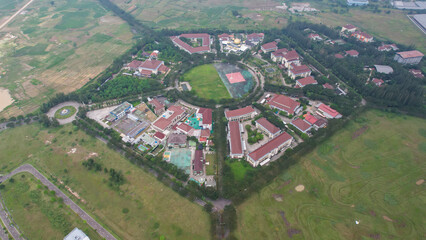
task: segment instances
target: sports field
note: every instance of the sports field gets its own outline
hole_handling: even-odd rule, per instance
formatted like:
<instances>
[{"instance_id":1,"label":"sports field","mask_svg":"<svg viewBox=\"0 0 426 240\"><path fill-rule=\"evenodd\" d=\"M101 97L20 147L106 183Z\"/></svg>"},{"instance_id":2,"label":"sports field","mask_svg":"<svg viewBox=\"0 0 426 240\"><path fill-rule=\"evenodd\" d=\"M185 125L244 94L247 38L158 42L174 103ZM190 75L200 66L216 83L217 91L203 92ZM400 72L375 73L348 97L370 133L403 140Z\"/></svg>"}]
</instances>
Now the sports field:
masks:
<instances>
[{"instance_id":1,"label":"sports field","mask_svg":"<svg viewBox=\"0 0 426 240\"><path fill-rule=\"evenodd\" d=\"M375 111L369 111L350 123L342 130L277 178L269 185L238 207L238 228L236 232L237 239L423 239L426 232L424 225L426 195L424 179L426 168L426 120Z\"/></svg>"},{"instance_id":2,"label":"sports field","mask_svg":"<svg viewBox=\"0 0 426 240\"><path fill-rule=\"evenodd\" d=\"M207 99L211 99L218 100L231 97L214 66L211 64L206 65L198 66L192 69L188 72L184 74L184 81L188 81L198 97Z\"/></svg>"},{"instance_id":3,"label":"sports field","mask_svg":"<svg viewBox=\"0 0 426 240\"><path fill-rule=\"evenodd\" d=\"M12 181L6 181L4 184L5 187L1 191L3 197L6 205L14 220L22 231L25 237L29 239L62 239L76 227L84 231L88 235L90 239L102 239L87 223L85 223L82 219L63 203L61 199L52 194L48 189L29 173L22 173L14 176Z\"/></svg>"},{"instance_id":4,"label":"sports field","mask_svg":"<svg viewBox=\"0 0 426 240\"><path fill-rule=\"evenodd\" d=\"M0 113L0 118L25 114L33 111L50 97L58 92L69 93L81 87L111 64L113 59L127 50L132 44L132 33L126 23L100 6L97 0L57 0L53 1L34 1L20 14L1 31L0 36L0 86L8 89L16 102ZM1 20L2 9L13 5L5 4L8 0L0 0L0 18ZM14 0L16 7L27 1Z\"/></svg>"},{"instance_id":5,"label":"sports field","mask_svg":"<svg viewBox=\"0 0 426 240\"><path fill-rule=\"evenodd\" d=\"M57 130L51 129L45 130L37 125L30 125L7 130L0 132L0 173L7 173L23 163L30 163L47 176L53 175L61 180L80 196L81 200L69 194L73 200L120 239L161 239L162 235L166 239L208 239L210 226L208 214L199 206L180 196L168 187L157 181L155 177L132 164L102 142L74 129L72 125L65 125ZM122 171L126 180L125 184L121 186L119 191L115 190L108 186L109 175L103 171L97 172L87 170L81 163L91 157L104 168ZM34 228L43 228L36 221Z\"/></svg>"}]
</instances>

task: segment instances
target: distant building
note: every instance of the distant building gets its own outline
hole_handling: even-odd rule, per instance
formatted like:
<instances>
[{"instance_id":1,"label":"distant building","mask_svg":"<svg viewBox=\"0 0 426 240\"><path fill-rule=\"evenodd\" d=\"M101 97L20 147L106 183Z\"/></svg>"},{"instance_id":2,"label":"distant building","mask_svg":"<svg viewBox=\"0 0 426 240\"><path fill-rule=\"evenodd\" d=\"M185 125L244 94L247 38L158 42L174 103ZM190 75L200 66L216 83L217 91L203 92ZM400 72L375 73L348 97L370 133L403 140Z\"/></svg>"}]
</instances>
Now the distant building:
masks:
<instances>
[{"instance_id":1,"label":"distant building","mask_svg":"<svg viewBox=\"0 0 426 240\"><path fill-rule=\"evenodd\" d=\"M248 106L243 108L234 110L229 110L225 111L225 117L226 117L228 121L241 121L253 118L257 113L256 112L251 106Z\"/></svg>"},{"instance_id":2,"label":"distant building","mask_svg":"<svg viewBox=\"0 0 426 240\"><path fill-rule=\"evenodd\" d=\"M298 77L305 77L310 76L311 72L311 70L308 66L304 65L302 65L298 66L294 64L290 64L290 66L288 72L288 76L290 76L290 78L295 79Z\"/></svg>"},{"instance_id":3,"label":"distant building","mask_svg":"<svg viewBox=\"0 0 426 240\"><path fill-rule=\"evenodd\" d=\"M410 69L409 72L413 74L414 77L419 78L423 78L424 76L421 70L414 69Z\"/></svg>"},{"instance_id":4,"label":"distant building","mask_svg":"<svg viewBox=\"0 0 426 240\"><path fill-rule=\"evenodd\" d=\"M358 57L359 56L359 52L355 50L349 50L344 52L346 52L346 55L348 55L352 57Z\"/></svg>"},{"instance_id":5,"label":"distant building","mask_svg":"<svg viewBox=\"0 0 426 240\"><path fill-rule=\"evenodd\" d=\"M204 171L205 158L204 157L203 150L196 150L194 155L194 159L192 161L192 167L193 175L203 175Z\"/></svg>"},{"instance_id":6,"label":"distant building","mask_svg":"<svg viewBox=\"0 0 426 240\"><path fill-rule=\"evenodd\" d=\"M351 33L356 31L357 29L358 28L351 24L347 24L342 27L341 32L349 32Z\"/></svg>"},{"instance_id":7,"label":"distant building","mask_svg":"<svg viewBox=\"0 0 426 240\"><path fill-rule=\"evenodd\" d=\"M334 90L334 87L328 83L326 83L322 85L323 87L323 88L327 89Z\"/></svg>"},{"instance_id":8,"label":"distant building","mask_svg":"<svg viewBox=\"0 0 426 240\"><path fill-rule=\"evenodd\" d=\"M169 108L169 109L158 118L157 119L152 125L153 128L158 131L163 132L170 128L170 127L174 125L182 118L185 113L184 109L183 109L179 106L174 105L170 107Z\"/></svg>"},{"instance_id":9,"label":"distant building","mask_svg":"<svg viewBox=\"0 0 426 240\"><path fill-rule=\"evenodd\" d=\"M156 60L152 59L147 59L138 67L138 71L141 73L145 73L145 72L150 74L166 73L169 69L169 68L165 66L163 61Z\"/></svg>"},{"instance_id":10,"label":"distant building","mask_svg":"<svg viewBox=\"0 0 426 240\"><path fill-rule=\"evenodd\" d=\"M178 131L187 135L190 135L194 129L194 128L190 126L185 123L180 123L176 128Z\"/></svg>"},{"instance_id":11,"label":"distant building","mask_svg":"<svg viewBox=\"0 0 426 240\"><path fill-rule=\"evenodd\" d=\"M261 50L265 53L275 51L278 49L277 44L274 40L273 42L270 42L265 44L261 46Z\"/></svg>"},{"instance_id":12,"label":"distant building","mask_svg":"<svg viewBox=\"0 0 426 240\"><path fill-rule=\"evenodd\" d=\"M320 41L323 40L320 36L319 34L312 33L308 35L308 38L314 40Z\"/></svg>"},{"instance_id":13,"label":"distant building","mask_svg":"<svg viewBox=\"0 0 426 240\"><path fill-rule=\"evenodd\" d=\"M64 237L64 240L90 240L90 239L84 232L77 228L74 228L68 235Z\"/></svg>"},{"instance_id":14,"label":"distant building","mask_svg":"<svg viewBox=\"0 0 426 240\"><path fill-rule=\"evenodd\" d=\"M247 37L247 41L249 41L255 45L256 45L263 41L264 37L264 33L251 33L253 34L248 34Z\"/></svg>"},{"instance_id":15,"label":"distant building","mask_svg":"<svg viewBox=\"0 0 426 240\"><path fill-rule=\"evenodd\" d=\"M211 51L210 46L212 39L211 39L209 34L203 33L196 33L194 34L182 34L178 36L174 36L170 37L170 38L174 44L174 45L187 52L190 54L197 53L204 53L209 52ZM181 38L185 38L189 39L194 42L196 42L199 38L202 41L201 46L197 47L193 47L181 40Z\"/></svg>"},{"instance_id":16,"label":"distant building","mask_svg":"<svg viewBox=\"0 0 426 240\"><path fill-rule=\"evenodd\" d=\"M335 58L339 59L343 59L344 57L342 54L338 53L334 55L335 57Z\"/></svg>"},{"instance_id":17,"label":"distant building","mask_svg":"<svg viewBox=\"0 0 426 240\"><path fill-rule=\"evenodd\" d=\"M241 136L242 129L241 124L237 121L229 121L228 124L228 133L227 137L230 148L230 157L233 158L240 158L244 157L244 154L245 146Z\"/></svg>"},{"instance_id":18,"label":"distant building","mask_svg":"<svg viewBox=\"0 0 426 240\"><path fill-rule=\"evenodd\" d=\"M396 44L382 44L382 45L378 47L378 51L388 51L395 50L395 51L399 49Z\"/></svg>"},{"instance_id":19,"label":"distant building","mask_svg":"<svg viewBox=\"0 0 426 240\"><path fill-rule=\"evenodd\" d=\"M293 138L292 136L285 132L283 132L265 144L261 146L249 154L247 159L250 164L254 167L256 167L259 165L263 165L269 162L272 157L277 154L282 149L291 145Z\"/></svg>"},{"instance_id":20,"label":"distant building","mask_svg":"<svg viewBox=\"0 0 426 240\"><path fill-rule=\"evenodd\" d=\"M163 113L165 110L165 106L155 98L151 99L153 100L147 101L149 102L147 103L151 105L153 109L155 114L159 115Z\"/></svg>"},{"instance_id":21,"label":"distant building","mask_svg":"<svg viewBox=\"0 0 426 240\"><path fill-rule=\"evenodd\" d=\"M285 53L283 53L282 60L282 64L286 65L285 66L285 67L290 68L291 63L292 64L297 66L300 65L300 57L296 51L294 50L293 50Z\"/></svg>"},{"instance_id":22,"label":"distant building","mask_svg":"<svg viewBox=\"0 0 426 240\"><path fill-rule=\"evenodd\" d=\"M288 49L284 48L280 49L278 49L275 51L271 53L271 58L273 62L281 62L283 57L283 54L288 52Z\"/></svg>"},{"instance_id":23,"label":"distant building","mask_svg":"<svg viewBox=\"0 0 426 240\"><path fill-rule=\"evenodd\" d=\"M183 148L187 146L187 137L185 134L179 133L173 133L169 135L167 142L168 147L179 147Z\"/></svg>"},{"instance_id":24,"label":"distant building","mask_svg":"<svg viewBox=\"0 0 426 240\"><path fill-rule=\"evenodd\" d=\"M153 135L154 139L155 139L161 143L162 142L166 139L166 138L165 134L164 134L160 132L157 132Z\"/></svg>"},{"instance_id":25,"label":"distant building","mask_svg":"<svg viewBox=\"0 0 426 240\"><path fill-rule=\"evenodd\" d=\"M357 39L362 42L368 43L373 41L373 37L367 33L359 31L355 31L351 36L355 37Z\"/></svg>"},{"instance_id":26,"label":"distant building","mask_svg":"<svg viewBox=\"0 0 426 240\"><path fill-rule=\"evenodd\" d=\"M393 73L393 68L389 66L385 65L374 65L375 68L378 73L389 74Z\"/></svg>"},{"instance_id":27,"label":"distant building","mask_svg":"<svg viewBox=\"0 0 426 240\"><path fill-rule=\"evenodd\" d=\"M276 109L280 111L286 112L288 114L294 115L296 112L296 115L299 111L300 103L294 100L287 96L278 94L269 100L268 104L272 109Z\"/></svg>"},{"instance_id":28,"label":"distant building","mask_svg":"<svg viewBox=\"0 0 426 240\"><path fill-rule=\"evenodd\" d=\"M212 109L206 108L199 108L197 111L197 117L200 118L201 118L200 126L204 128L204 129L208 129L212 130Z\"/></svg>"},{"instance_id":29,"label":"distant building","mask_svg":"<svg viewBox=\"0 0 426 240\"><path fill-rule=\"evenodd\" d=\"M421 61L424 54L419 51L415 50L411 50L413 51L397 52L394 58L394 60L402 64L417 64Z\"/></svg>"},{"instance_id":30,"label":"distant building","mask_svg":"<svg viewBox=\"0 0 426 240\"><path fill-rule=\"evenodd\" d=\"M269 138L273 138L278 135L281 131L280 129L271 123L265 118L264 117L257 120L256 121L256 127L266 134Z\"/></svg>"},{"instance_id":31,"label":"distant building","mask_svg":"<svg viewBox=\"0 0 426 240\"><path fill-rule=\"evenodd\" d=\"M295 120L292 120L290 124L297 128L297 129L303 133L307 133L312 127L309 123L300 118L296 118Z\"/></svg>"},{"instance_id":32,"label":"distant building","mask_svg":"<svg viewBox=\"0 0 426 240\"><path fill-rule=\"evenodd\" d=\"M301 79L296 80L296 87L302 88L308 85L315 85L319 83L311 76L309 76Z\"/></svg>"},{"instance_id":33,"label":"distant building","mask_svg":"<svg viewBox=\"0 0 426 240\"><path fill-rule=\"evenodd\" d=\"M408 2L398 1L393 1L392 4L395 8L401 9L414 10L425 10L426 8L426 1L412 1Z\"/></svg>"},{"instance_id":34,"label":"distant building","mask_svg":"<svg viewBox=\"0 0 426 240\"><path fill-rule=\"evenodd\" d=\"M333 109L329 106L322 103L318 106L318 113L322 115L327 118L331 118L329 119L335 118L337 119L342 117L342 115L337 111Z\"/></svg>"},{"instance_id":35,"label":"distant building","mask_svg":"<svg viewBox=\"0 0 426 240\"><path fill-rule=\"evenodd\" d=\"M126 115L126 113L130 112L130 111L133 107L133 105L127 102L124 102L121 104L112 111L111 111L109 116L106 119L106 120L112 122L110 121L115 121L119 119L120 119Z\"/></svg>"},{"instance_id":36,"label":"distant building","mask_svg":"<svg viewBox=\"0 0 426 240\"><path fill-rule=\"evenodd\" d=\"M367 0L347 0L347 5L352 6L361 6L368 5L369 3L369 1Z\"/></svg>"},{"instance_id":37,"label":"distant building","mask_svg":"<svg viewBox=\"0 0 426 240\"><path fill-rule=\"evenodd\" d=\"M372 79L372 83L379 87L383 85L384 83L384 81L382 79L374 78Z\"/></svg>"}]
</instances>

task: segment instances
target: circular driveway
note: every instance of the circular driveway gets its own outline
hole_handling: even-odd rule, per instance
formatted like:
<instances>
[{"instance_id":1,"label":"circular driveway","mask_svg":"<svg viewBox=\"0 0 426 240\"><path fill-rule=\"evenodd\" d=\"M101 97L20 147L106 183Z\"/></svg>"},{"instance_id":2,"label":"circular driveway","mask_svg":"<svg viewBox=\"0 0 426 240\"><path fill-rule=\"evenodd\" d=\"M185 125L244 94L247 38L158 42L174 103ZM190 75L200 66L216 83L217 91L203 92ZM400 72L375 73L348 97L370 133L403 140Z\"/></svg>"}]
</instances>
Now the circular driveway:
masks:
<instances>
[{"instance_id":1,"label":"circular driveway","mask_svg":"<svg viewBox=\"0 0 426 240\"><path fill-rule=\"evenodd\" d=\"M81 103L69 101L71 102L64 102L57 105L53 107L48 111L47 116L51 118L54 118L56 111L64 107L68 106L72 106L76 108L77 109L76 113L69 117L70 118L62 119L57 119L60 125L64 125L65 124L70 123L75 120L76 115L78 111L78 108L82 105L80 104Z\"/></svg>"}]
</instances>

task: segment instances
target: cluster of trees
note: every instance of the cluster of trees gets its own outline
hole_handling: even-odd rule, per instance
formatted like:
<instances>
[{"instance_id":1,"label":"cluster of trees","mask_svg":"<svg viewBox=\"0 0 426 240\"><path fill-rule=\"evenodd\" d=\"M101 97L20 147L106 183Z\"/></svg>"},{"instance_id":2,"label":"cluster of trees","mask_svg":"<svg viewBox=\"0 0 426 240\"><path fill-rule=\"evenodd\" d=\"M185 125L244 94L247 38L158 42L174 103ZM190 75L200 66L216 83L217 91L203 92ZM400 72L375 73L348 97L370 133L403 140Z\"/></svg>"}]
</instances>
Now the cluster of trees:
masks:
<instances>
[{"instance_id":1,"label":"cluster of trees","mask_svg":"<svg viewBox=\"0 0 426 240\"><path fill-rule=\"evenodd\" d=\"M249 144L253 144L258 142L264 139L264 138L263 134L256 129L257 130L252 130L251 126L250 125L246 125L245 127L247 131L248 135L248 142Z\"/></svg>"},{"instance_id":2,"label":"cluster of trees","mask_svg":"<svg viewBox=\"0 0 426 240\"><path fill-rule=\"evenodd\" d=\"M263 117L264 117L270 122L276 126L281 129L286 129L286 128L282 120L277 116L274 113L271 109L267 109L266 107L261 104L257 103L253 103L253 107L254 106L261 111L261 114L256 117L256 119Z\"/></svg>"},{"instance_id":3,"label":"cluster of trees","mask_svg":"<svg viewBox=\"0 0 426 240\"><path fill-rule=\"evenodd\" d=\"M90 170L94 170L95 172L100 171L102 171L102 165L100 163L96 162L95 161L95 160L91 158L87 160L82 162L82 165L88 169L90 172Z\"/></svg>"},{"instance_id":4,"label":"cluster of trees","mask_svg":"<svg viewBox=\"0 0 426 240\"><path fill-rule=\"evenodd\" d=\"M109 186L119 188L119 186L123 185L126 181L126 180L121 170L118 171L112 168L108 170L109 174Z\"/></svg>"}]
</instances>

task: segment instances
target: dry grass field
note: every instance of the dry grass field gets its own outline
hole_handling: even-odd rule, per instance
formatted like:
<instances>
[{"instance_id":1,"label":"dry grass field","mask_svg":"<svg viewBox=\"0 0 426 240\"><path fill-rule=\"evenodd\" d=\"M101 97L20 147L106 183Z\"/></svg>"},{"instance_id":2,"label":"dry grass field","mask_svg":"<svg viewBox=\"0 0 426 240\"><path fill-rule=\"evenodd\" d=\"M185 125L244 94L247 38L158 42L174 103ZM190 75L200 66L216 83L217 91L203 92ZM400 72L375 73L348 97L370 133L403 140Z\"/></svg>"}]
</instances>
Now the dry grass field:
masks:
<instances>
[{"instance_id":1,"label":"dry grass field","mask_svg":"<svg viewBox=\"0 0 426 240\"><path fill-rule=\"evenodd\" d=\"M102 71L120 54L127 50L132 45L132 34L127 24L107 11L98 4L96 0L57 0L53 1L43 0L33 2L24 12L20 14L0 32L0 86L9 89L16 102L0 113L0 117L6 117L29 113L37 109L40 104L57 92L69 93L79 88Z\"/></svg>"}]
</instances>

